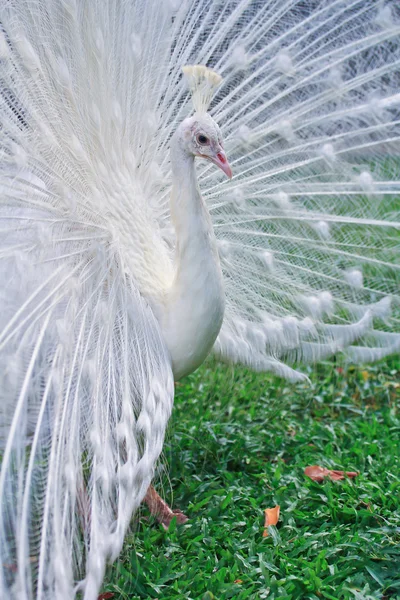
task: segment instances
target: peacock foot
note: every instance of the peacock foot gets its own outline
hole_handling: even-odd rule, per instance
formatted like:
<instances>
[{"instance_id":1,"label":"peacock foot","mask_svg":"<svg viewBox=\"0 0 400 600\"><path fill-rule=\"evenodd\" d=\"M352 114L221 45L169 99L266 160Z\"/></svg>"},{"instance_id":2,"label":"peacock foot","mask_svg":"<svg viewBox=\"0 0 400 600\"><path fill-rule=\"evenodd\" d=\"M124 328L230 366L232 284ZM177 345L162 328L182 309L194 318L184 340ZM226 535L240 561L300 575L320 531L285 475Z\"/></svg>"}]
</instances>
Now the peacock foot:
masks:
<instances>
[{"instance_id":1,"label":"peacock foot","mask_svg":"<svg viewBox=\"0 0 400 600\"><path fill-rule=\"evenodd\" d=\"M188 521L188 517L179 510L172 510L165 501L161 498L152 485L150 485L144 499L144 501L147 505L151 513L163 527L167 530L169 527L171 521L175 516L178 524L183 524Z\"/></svg>"}]
</instances>

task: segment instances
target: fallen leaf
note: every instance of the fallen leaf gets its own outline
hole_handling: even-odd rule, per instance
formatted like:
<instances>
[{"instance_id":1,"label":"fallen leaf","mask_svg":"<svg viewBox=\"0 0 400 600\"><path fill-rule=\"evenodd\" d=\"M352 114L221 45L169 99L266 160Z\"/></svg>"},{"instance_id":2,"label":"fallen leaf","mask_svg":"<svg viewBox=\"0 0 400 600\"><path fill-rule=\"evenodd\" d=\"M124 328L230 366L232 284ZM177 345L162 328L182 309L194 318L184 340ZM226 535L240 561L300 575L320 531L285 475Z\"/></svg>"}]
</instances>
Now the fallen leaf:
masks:
<instances>
[{"instance_id":1,"label":"fallen leaf","mask_svg":"<svg viewBox=\"0 0 400 600\"><path fill-rule=\"evenodd\" d=\"M334 481L342 480L346 478L354 478L359 474L356 472L351 472L336 470L332 470L321 467L317 465L307 467L304 471L305 475L317 482L321 482L327 477Z\"/></svg>"},{"instance_id":2,"label":"fallen leaf","mask_svg":"<svg viewBox=\"0 0 400 600\"><path fill-rule=\"evenodd\" d=\"M264 526L263 537L264 537L268 536L268 532L267 527L271 525L275 525L278 523L280 511L280 506L278 505L272 508L268 508L264 510L265 516L265 521Z\"/></svg>"},{"instance_id":3,"label":"fallen leaf","mask_svg":"<svg viewBox=\"0 0 400 600\"><path fill-rule=\"evenodd\" d=\"M237 579L233 582L236 584L242 584L243 582L244 581L240 579Z\"/></svg>"},{"instance_id":4,"label":"fallen leaf","mask_svg":"<svg viewBox=\"0 0 400 600\"><path fill-rule=\"evenodd\" d=\"M369 378L369 372L367 370L363 370L362 372L361 370L361 374L364 381L367 381Z\"/></svg>"},{"instance_id":5,"label":"fallen leaf","mask_svg":"<svg viewBox=\"0 0 400 600\"><path fill-rule=\"evenodd\" d=\"M99 595L98 600L111 600L109 599L114 598L114 593L108 592L106 592Z\"/></svg>"}]
</instances>

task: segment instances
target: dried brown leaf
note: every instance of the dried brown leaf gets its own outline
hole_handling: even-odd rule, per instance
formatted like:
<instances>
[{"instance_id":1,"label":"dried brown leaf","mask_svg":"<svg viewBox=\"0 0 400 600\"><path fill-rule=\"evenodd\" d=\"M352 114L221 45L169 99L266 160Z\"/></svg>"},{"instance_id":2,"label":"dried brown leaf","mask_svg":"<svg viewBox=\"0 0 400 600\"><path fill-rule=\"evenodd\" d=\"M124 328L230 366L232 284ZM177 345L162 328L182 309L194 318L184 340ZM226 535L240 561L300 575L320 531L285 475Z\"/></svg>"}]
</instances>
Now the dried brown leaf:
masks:
<instances>
[{"instance_id":1,"label":"dried brown leaf","mask_svg":"<svg viewBox=\"0 0 400 600\"><path fill-rule=\"evenodd\" d=\"M264 526L263 537L264 537L268 536L268 532L267 527L271 525L275 525L278 523L280 512L280 506L278 505L272 508L268 508L264 510L265 516L265 521Z\"/></svg>"},{"instance_id":2,"label":"dried brown leaf","mask_svg":"<svg viewBox=\"0 0 400 600\"><path fill-rule=\"evenodd\" d=\"M354 478L359 474L356 472L351 472L336 470L332 470L316 465L307 467L304 471L305 475L317 482L322 482L325 478L329 478L334 481L342 480L346 478Z\"/></svg>"}]
</instances>

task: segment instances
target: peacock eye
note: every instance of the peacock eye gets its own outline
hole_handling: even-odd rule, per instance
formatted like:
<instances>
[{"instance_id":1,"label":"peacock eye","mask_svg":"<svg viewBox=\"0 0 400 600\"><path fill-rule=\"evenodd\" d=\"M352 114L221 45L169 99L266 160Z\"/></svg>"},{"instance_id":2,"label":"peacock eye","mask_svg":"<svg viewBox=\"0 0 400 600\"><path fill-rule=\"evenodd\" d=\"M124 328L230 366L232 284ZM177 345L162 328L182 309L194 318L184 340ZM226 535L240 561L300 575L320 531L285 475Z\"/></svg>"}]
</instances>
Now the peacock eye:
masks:
<instances>
[{"instance_id":1,"label":"peacock eye","mask_svg":"<svg viewBox=\"0 0 400 600\"><path fill-rule=\"evenodd\" d=\"M198 136L197 134L197 140L200 145L206 145L210 142L209 141L208 137L203 134L199 134Z\"/></svg>"}]
</instances>

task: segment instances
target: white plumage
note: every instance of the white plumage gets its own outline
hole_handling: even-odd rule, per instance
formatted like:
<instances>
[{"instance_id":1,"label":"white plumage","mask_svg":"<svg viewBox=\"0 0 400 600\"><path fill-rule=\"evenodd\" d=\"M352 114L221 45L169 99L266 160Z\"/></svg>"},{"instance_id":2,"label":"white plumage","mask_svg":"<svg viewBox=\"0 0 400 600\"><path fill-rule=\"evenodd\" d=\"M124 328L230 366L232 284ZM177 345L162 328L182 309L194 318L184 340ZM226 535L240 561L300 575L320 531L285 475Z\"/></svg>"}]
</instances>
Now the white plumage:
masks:
<instances>
[{"instance_id":1,"label":"white plumage","mask_svg":"<svg viewBox=\"0 0 400 600\"><path fill-rule=\"evenodd\" d=\"M218 357L298 380L305 376L293 368L293 362L312 362L342 350L354 361L374 360L399 350L400 230L399 206L400 178L399 9L395 1L355 0L185 0L181 2L150 0L9 0L0 6L0 390L1 505L0 528L0 597L16 600L70 600L81 593L84 600L96 599L107 562L117 557L131 518L149 486L173 403L173 381L198 367L212 348ZM196 159L196 176L194 155L208 157L230 175L224 148L235 176L228 182L212 164ZM206 64L223 77L201 68L185 70L196 112L181 76L183 65Z\"/></svg>"}]
</instances>

